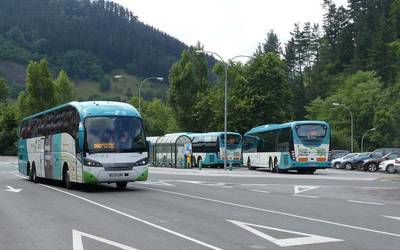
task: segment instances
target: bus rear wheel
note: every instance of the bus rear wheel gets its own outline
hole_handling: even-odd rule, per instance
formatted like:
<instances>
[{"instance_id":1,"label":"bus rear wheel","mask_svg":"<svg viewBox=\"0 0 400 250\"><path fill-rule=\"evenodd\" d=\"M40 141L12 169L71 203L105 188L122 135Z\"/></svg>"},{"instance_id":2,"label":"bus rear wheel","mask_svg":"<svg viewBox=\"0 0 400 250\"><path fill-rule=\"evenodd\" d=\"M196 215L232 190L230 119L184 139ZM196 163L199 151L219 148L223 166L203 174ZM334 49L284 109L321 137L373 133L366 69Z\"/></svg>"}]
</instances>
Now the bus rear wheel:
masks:
<instances>
[{"instance_id":1,"label":"bus rear wheel","mask_svg":"<svg viewBox=\"0 0 400 250\"><path fill-rule=\"evenodd\" d=\"M69 172L68 171L68 167L65 166L63 169L63 181L65 188L69 189L70 191L73 187L73 183L70 180Z\"/></svg>"},{"instance_id":2,"label":"bus rear wheel","mask_svg":"<svg viewBox=\"0 0 400 250\"><path fill-rule=\"evenodd\" d=\"M124 190L127 186L127 182L125 181L119 181L121 182L116 182L117 189L120 190Z\"/></svg>"},{"instance_id":3,"label":"bus rear wheel","mask_svg":"<svg viewBox=\"0 0 400 250\"><path fill-rule=\"evenodd\" d=\"M250 170L255 170L256 168L251 165L251 161L250 158L248 158L247 163L247 168Z\"/></svg>"},{"instance_id":4,"label":"bus rear wheel","mask_svg":"<svg viewBox=\"0 0 400 250\"><path fill-rule=\"evenodd\" d=\"M33 164L29 172L29 180L34 183L37 183L38 181L36 174L36 171L35 164Z\"/></svg>"}]
</instances>

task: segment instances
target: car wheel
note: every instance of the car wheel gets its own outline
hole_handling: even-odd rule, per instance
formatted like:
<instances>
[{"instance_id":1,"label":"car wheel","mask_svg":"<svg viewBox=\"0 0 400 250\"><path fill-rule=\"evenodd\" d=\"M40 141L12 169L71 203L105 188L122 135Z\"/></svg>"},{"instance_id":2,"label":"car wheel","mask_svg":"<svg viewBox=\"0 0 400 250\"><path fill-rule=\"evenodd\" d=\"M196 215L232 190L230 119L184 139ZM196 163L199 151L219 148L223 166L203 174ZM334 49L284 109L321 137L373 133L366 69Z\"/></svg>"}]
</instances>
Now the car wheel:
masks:
<instances>
[{"instance_id":1,"label":"car wheel","mask_svg":"<svg viewBox=\"0 0 400 250\"><path fill-rule=\"evenodd\" d=\"M338 162L334 164L334 168L339 169L341 168L341 164Z\"/></svg>"},{"instance_id":2,"label":"car wheel","mask_svg":"<svg viewBox=\"0 0 400 250\"><path fill-rule=\"evenodd\" d=\"M344 166L346 170L352 170L353 168L352 164L350 162L346 162Z\"/></svg>"},{"instance_id":3,"label":"car wheel","mask_svg":"<svg viewBox=\"0 0 400 250\"><path fill-rule=\"evenodd\" d=\"M397 170L395 168L393 164L391 164L387 166L386 171L387 172L391 174L397 173L396 172Z\"/></svg>"},{"instance_id":4,"label":"car wheel","mask_svg":"<svg viewBox=\"0 0 400 250\"><path fill-rule=\"evenodd\" d=\"M375 163L369 163L367 168L369 172L376 172L378 169L378 165Z\"/></svg>"}]
</instances>

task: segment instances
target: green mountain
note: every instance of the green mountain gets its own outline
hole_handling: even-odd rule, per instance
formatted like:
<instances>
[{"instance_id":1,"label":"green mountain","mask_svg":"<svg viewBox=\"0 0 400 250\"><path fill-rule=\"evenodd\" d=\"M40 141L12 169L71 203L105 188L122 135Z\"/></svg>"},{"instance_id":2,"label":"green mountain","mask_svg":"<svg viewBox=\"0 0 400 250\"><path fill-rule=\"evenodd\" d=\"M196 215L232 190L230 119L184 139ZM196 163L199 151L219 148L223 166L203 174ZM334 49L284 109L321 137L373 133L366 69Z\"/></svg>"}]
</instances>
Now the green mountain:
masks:
<instances>
[{"instance_id":1,"label":"green mountain","mask_svg":"<svg viewBox=\"0 0 400 250\"><path fill-rule=\"evenodd\" d=\"M47 58L54 74L63 68L67 73L77 84L78 93L86 93L90 96L79 96L83 98L93 96L104 96L112 99L128 89L123 90L125 82L130 77L136 76L140 79L150 76L159 76L167 78L171 65L178 60L182 51L187 48L185 44L153 27L142 23L134 13L114 2L101 0L0 0L0 75L7 80L14 98L23 87L23 82L25 78L25 67L30 60L36 60ZM146 88L144 97L165 96L166 83L157 83L157 92L146 94ZM127 74L128 78L117 81L112 77L117 72ZM133 93L123 93L124 97L129 97ZM135 89L133 82L131 92Z\"/></svg>"}]
</instances>

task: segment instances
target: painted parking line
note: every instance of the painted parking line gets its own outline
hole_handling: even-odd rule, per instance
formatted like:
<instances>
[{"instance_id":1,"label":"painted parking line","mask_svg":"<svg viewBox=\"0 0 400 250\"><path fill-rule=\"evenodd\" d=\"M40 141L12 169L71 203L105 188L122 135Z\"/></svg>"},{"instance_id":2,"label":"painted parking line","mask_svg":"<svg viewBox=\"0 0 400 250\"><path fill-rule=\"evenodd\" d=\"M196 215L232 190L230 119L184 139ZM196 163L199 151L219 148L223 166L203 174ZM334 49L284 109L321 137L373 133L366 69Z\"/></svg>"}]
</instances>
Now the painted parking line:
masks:
<instances>
[{"instance_id":1,"label":"painted parking line","mask_svg":"<svg viewBox=\"0 0 400 250\"><path fill-rule=\"evenodd\" d=\"M297 194L293 194L292 196L297 197L310 198L317 199L320 197L316 196L306 195Z\"/></svg>"},{"instance_id":2,"label":"painted parking line","mask_svg":"<svg viewBox=\"0 0 400 250\"><path fill-rule=\"evenodd\" d=\"M366 204L371 205L377 205L381 206L385 205L383 203L371 202L365 201L351 200L347 200L347 202L354 203Z\"/></svg>"},{"instance_id":3,"label":"painted parking line","mask_svg":"<svg viewBox=\"0 0 400 250\"><path fill-rule=\"evenodd\" d=\"M400 220L400 217L396 217L392 216L382 215L384 217L396 220Z\"/></svg>"},{"instance_id":4,"label":"painted parking line","mask_svg":"<svg viewBox=\"0 0 400 250\"><path fill-rule=\"evenodd\" d=\"M250 191L262 193L270 194L270 192L269 191L261 190L252 189L251 191L250 189Z\"/></svg>"},{"instance_id":5,"label":"painted parking line","mask_svg":"<svg viewBox=\"0 0 400 250\"><path fill-rule=\"evenodd\" d=\"M54 187L43 184L39 184L39 185L44 187L70 196L84 201L91 204L105 209L112 212L123 216L138 222L140 222L149 226L171 234L177 236L177 237L185 239L192 242L210 249L218 250L222 250L223 249L212 245L196 239L183 234L153 223L139 218L118 210L99 203L83 197ZM18 176L17 174L13 174L16 176L20 178L24 178L25 180L25 177Z\"/></svg>"},{"instance_id":6,"label":"painted parking line","mask_svg":"<svg viewBox=\"0 0 400 250\"><path fill-rule=\"evenodd\" d=\"M177 196L185 197L195 199L222 204L235 207L238 207L251 210L263 212L273 214L281 215L289 217L301 219L316 222L347 228L368 232L390 236L396 237L400 238L400 234L392 233L378 230L370 228L356 226L327 220L309 217L304 216L295 214L273 210L256 207L246 205L238 203L214 199L182 193L171 191L154 188L146 187L135 185L128 185L128 186L137 188L142 189L146 189L169 194Z\"/></svg>"}]
</instances>

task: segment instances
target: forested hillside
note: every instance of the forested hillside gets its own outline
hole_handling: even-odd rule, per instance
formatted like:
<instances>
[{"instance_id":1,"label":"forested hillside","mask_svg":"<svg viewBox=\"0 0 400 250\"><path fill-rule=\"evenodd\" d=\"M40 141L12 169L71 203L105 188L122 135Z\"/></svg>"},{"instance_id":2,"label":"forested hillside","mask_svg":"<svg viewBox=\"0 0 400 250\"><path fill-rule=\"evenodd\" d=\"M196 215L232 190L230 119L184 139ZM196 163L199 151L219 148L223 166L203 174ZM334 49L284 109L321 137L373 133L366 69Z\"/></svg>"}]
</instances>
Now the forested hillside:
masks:
<instances>
[{"instance_id":1,"label":"forested hillside","mask_svg":"<svg viewBox=\"0 0 400 250\"><path fill-rule=\"evenodd\" d=\"M122 69L131 74L143 77L150 76L167 76L171 65L178 60L180 54L187 46L176 39L156 29L141 22L133 12L111 1L98 0L94 1L86 0L0 0L0 60L16 62L25 66L32 60L39 60L45 57L50 62L52 72L57 72L61 69L65 70L72 79L100 81L104 85L109 85L110 79L105 75L115 69ZM9 85L15 85L14 79L11 75Z\"/></svg>"}]
</instances>

